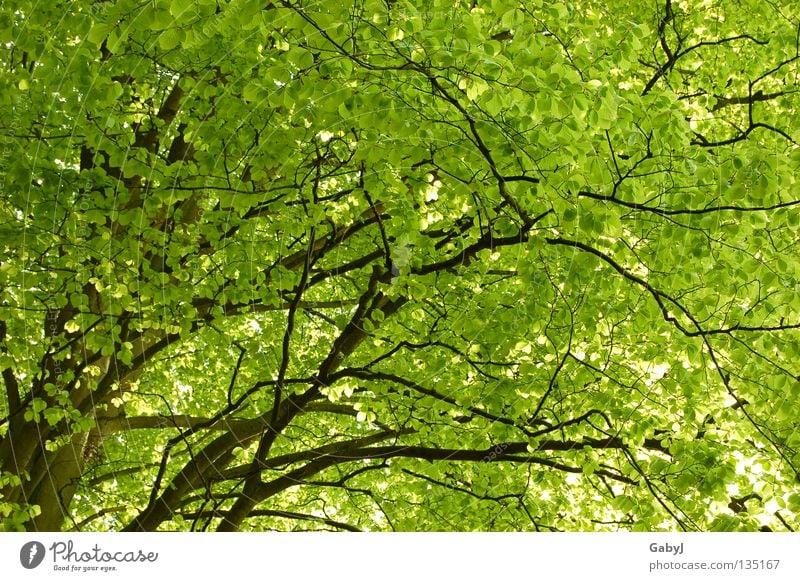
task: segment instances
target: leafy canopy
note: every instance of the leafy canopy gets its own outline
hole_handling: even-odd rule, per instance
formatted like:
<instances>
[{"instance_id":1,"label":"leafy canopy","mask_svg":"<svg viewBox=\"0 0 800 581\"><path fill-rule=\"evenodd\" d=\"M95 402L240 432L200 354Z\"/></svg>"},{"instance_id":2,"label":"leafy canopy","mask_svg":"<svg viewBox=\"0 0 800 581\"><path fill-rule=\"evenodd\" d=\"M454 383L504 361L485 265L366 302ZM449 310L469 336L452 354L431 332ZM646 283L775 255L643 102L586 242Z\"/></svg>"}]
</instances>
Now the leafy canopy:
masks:
<instances>
[{"instance_id":1,"label":"leafy canopy","mask_svg":"<svg viewBox=\"0 0 800 581\"><path fill-rule=\"evenodd\" d=\"M7 530L723 530L792 529L798 525L800 306L797 85L800 8L797 2L588 0L578 3L506 0L360 0L354 3L252 0L10 1L2 9L0 263L0 367L5 397L0 402L0 515Z\"/></svg>"}]
</instances>

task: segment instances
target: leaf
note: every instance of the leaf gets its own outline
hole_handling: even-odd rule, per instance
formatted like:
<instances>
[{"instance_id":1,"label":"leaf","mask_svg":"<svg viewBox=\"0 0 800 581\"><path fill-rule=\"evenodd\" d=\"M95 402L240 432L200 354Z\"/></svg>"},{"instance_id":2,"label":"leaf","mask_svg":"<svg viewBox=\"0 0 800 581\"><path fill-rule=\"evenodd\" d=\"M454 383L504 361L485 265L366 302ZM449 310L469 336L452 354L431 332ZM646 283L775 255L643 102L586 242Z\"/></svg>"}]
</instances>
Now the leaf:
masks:
<instances>
[{"instance_id":1,"label":"leaf","mask_svg":"<svg viewBox=\"0 0 800 581\"><path fill-rule=\"evenodd\" d=\"M186 12L191 9L194 3L190 0L171 0L170 4L169 9L170 14L175 18L179 18Z\"/></svg>"},{"instance_id":2,"label":"leaf","mask_svg":"<svg viewBox=\"0 0 800 581\"><path fill-rule=\"evenodd\" d=\"M109 34L111 27L104 23L96 23L92 25L85 39L99 47Z\"/></svg>"},{"instance_id":3,"label":"leaf","mask_svg":"<svg viewBox=\"0 0 800 581\"><path fill-rule=\"evenodd\" d=\"M170 50L178 46L182 41L184 37L184 33L181 29L173 27L166 30L159 35L159 45L162 50Z\"/></svg>"},{"instance_id":4,"label":"leaf","mask_svg":"<svg viewBox=\"0 0 800 581\"><path fill-rule=\"evenodd\" d=\"M170 27L173 23L173 18L168 10L163 8L164 7L160 6L151 13L150 29L156 31L163 31Z\"/></svg>"}]
</instances>

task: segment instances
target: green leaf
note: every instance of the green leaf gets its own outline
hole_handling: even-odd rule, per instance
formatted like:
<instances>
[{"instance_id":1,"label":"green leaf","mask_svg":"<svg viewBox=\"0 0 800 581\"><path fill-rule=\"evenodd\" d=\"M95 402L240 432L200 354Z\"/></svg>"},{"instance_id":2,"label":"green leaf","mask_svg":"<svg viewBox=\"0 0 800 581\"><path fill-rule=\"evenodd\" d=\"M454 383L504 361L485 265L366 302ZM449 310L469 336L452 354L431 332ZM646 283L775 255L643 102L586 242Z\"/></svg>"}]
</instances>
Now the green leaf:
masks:
<instances>
[{"instance_id":1,"label":"green leaf","mask_svg":"<svg viewBox=\"0 0 800 581\"><path fill-rule=\"evenodd\" d=\"M104 23L95 23L88 32L86 39L97 46L100 46L112 29L112 27Z\"/></svg>"},{"instance_id":2,"label":"green leaf","mask_svg":"<svg viewBox=\"0 0 800 581\"><path fill-rule=\"evenodd\" d=\"M159 45L162 50L170 50L178 46L182 41L184 37L184 33L181 29L172 27L166 30L159 35Z\"/></svg>"}]
</instances>

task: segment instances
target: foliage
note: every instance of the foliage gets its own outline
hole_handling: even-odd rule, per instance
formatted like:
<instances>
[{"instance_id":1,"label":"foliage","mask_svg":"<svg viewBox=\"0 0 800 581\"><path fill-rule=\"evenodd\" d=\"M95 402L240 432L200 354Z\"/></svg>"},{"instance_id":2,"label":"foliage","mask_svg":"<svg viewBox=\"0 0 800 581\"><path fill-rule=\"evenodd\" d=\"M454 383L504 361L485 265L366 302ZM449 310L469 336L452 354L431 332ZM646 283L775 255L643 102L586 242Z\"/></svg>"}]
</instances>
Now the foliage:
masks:
<instances>
[{"instance_id":1,"label":"foliage","mask_svg":"<svg viewBox=\"0 0 800 581\"><path fill-rule=\"evenodd\" d=\"M0 514L7 530L728 530L789 529L797 527L800 401L797 97L799 7L796 2L587 0L579 3L497 0L362 0L350 2L195 0L33 2L12 0L3 7L0 141L2 145L0 359L5 397L0 403Z\"/></svg>"}]
</instances>

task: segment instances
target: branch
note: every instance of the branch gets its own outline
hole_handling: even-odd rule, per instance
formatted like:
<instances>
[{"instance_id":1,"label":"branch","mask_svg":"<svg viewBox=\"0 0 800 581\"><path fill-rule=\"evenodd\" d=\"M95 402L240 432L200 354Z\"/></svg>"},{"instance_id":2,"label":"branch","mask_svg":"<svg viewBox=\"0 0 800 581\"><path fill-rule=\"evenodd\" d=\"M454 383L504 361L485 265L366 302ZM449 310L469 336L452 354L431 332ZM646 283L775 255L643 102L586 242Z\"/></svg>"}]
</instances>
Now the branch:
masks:
<instances>
[{"instance_id":1,"label":"branch","mask_svg":"<svg viewBox=\"0 0 800 581\"><path fill-rule=\"evenodd\" d=\"M665 53L667 60L663 65L659 66L655 74L647 83L642 93L643 96L650 92L657 81L667 72L673 68L678 59L693 51L706 46L718 46L738 40L748 40L760 45L766 45L770 41L765 41L759 40L747 34L743 34L725 38L714 41L701 41L683 50L679 46L677 51L673 53L668 47L664 34L664 30L667 22L673 18L670 1L671 0L667 0L667 6L668 14L660 21L659 28L659 40Z\"/></svg>"},{"instance_id":2,"label":"branch","mask_svg":"<svg viewBox=\"0 0 800 581\"><path fill-rule=\"evenodd\" d=\"M680 209L668 210L642 204L622 200L614 196L604 195L586 191L580 191L577 196L607 202L611 202L635 210L647 211L662 216L691 215L698 215L717 212L728 211L748 212L763 211L770 211L794 206L800 204L800 200L794 200L769 206L744 206L728 205L712 207L692 209Z\"/></svg>"},{"instance_id":3,"label":"branch","mask_svg":"<svg viewBox=\"0 0 800 581\"><path fill-rule=\"evenodd\" d=\"M746 96L742 96L726 97L718 95L713 96L718 100L709 111L714 112L725 107L733 105L752 105L752 103L762 101L767 101L778 97L796 92L797 91L782 91L774 93L766 94L761 91L757 91L756 93Z\"/></svg>"},{"instance_id":4,"label":"branch","mask_svg":"<svg viewBox=\"0 0 800 581\"><path fill-rule=\"evenodd\" d=\"M309 450L281 455L266 459L259 463L259 470L270 469L280 469L300 462L312 460L328 456L337 456L348 450L361 448L393 438L413 433L414 429L404 428L400 430L385 430L360 438L334 442ZM250 464L231 468L220 475L221 480L237 479L252 474L252 467Z\"/></svg>"},{"instance_id":5,"label":"branch","mask_svg":"<svg viewBox=\"0 0 800 581\"><path fill-rule=\"evenodd\" d=\"M441 487L451 490L461 492L480 500L489 500L499 502L508 499L519 499L523 495L519 493L511 493L498 496L491 496L485 493L480 495L467 488L460 487L455 485L440 481L425 475L417 473L411 470L403 468L402 472L410 476L421 479Z\"/></svg>"},{"instance_id":6,"label":"branch","mask_svg":"<svg viewBox=\"0 0 800 581\"><path fill-rule=\"evenodd\" d=\"M525 434L531 437L532 433L525 427L518 424L511 419L495 415L475 406L462 406L453 398L431 388L426 388L411 380L388 373L368 370L363 368L347 368L329 378L332 383L344 377L352 377L376 381L389 381L408 388L417 392L447 403L455 407L462 408L477 416L482 417L491 421L517 428Z\"/></svg>"},{"instance_id":7,"label":"branch","mask_svg":"<svg viewBox=\"0 0 800 581\"><path fill-rule=\"evenodd\" d=\"M625 269L612 258L597 249L582 242L560 238L552 239L547 237L546 242L552 245L562 245L574 247L596 256L606 263L628 280L647 290L657 303L664 319L672 324L687 336L704 335L705 333L696 322L690 313L675 299L663 292L658 290L643 279ZM670 313L664 301L665 299L677 307L695 323L698 329L696 333L688 330Z\"/></svg>"},{"instance_id":8,"label":"branch","mask_svg":"<svg viewBox=\"0 0 800 581\"><path fill-rule=\"evenodd\" d=\"M546 211L532 219L529 223L520 228L517 234L505 237L495 237L490 230L483 234L479 240L465 249L457 255L439 262L426 265L412 270L413 274L421 275L462 266L468 266L477 253L483 250L493 250L500 247L524 243L527 239L527 235L534 225L553 212L552 208Z\"/></svg>"},{"instance_id":9,"label":"branch","mask_svg":"<svg viewBox=\"0 0 800 581\"><path fill-rule=\"evenodd\" d=\"M311 227L310 238L307 256L303 266L301 277L295 290L295 295L290 304L287 318L287 322L282 344L282 354L276 383L274 393L274 401L272 411L271 424L276 424L277 422L286 374L290 360L290 345L295 323L295 319L302 295L307 285L309 273L313 260L312 253L315 237L315 228Z\"/></svg>"},{"instance_id":10,"label":"branch","mask_svg":"<svg viewBox=\"0 0 800 581\"><path fill-rule=\"evenodd\" d=\"M97 426L100 436L105 437L118 432L145 429L192 429L196 430L203 429L216 431L227 430L233 427L243 427L250 424L253 420L239 419L226 419L202 417L185 415L176 415L172 416L161 416L103 417L97 419Z\"/></svg>"},{"instance_id":11,"label":"branch","mask_svg":"<svg viewBox=\"0 0 800 581\"><path fill-rule=\"evenodd\" d=\"M2 376L5 384L8 407L8 413L7 417L10 418L17 413L21 406L20 394L18 381L11 367L5 367L2 371ZM7 326L5 321L0 320L0 343L2 343L2 351L8 356L8 351L5 344L7 333Z\"/></svg>"},{"instance_id":12,"label":"branch","mask_svg":"<svg viewBox=\"0 0 800 581\"><path fill-rule=\"evenodd\" d=\"M347 326L335 340L329 353L318 369L317 380L322 385L327 385L332 375L341 365L345 358L352 354L358 346L367 336L367 332L364 328L364 322L368 320L376 327L377 323L371 319L373 313L380 310L384 315L384 319L393 314L404 304L408 301L408 297L399 297L391 299L376 289L378 283L387 273L374 266L367 289L362 296L356 310Z\"/></svg>"},{"instance_id":13,"label":"branch","mask_svg":"<svg viewBox=\"0 0 800 581\"><path fill-rule=\"evenodd\" d=\"M432 461L440 460L448 461L505 462L536 464L568 473L583 474L583 469L567 465L545 458L528 455L508 455L507 450L527 449L528 443L510 444L504 453L491 456L492 450L473 450L429 448L418 446L387 446L340 451L335 455L325 455L269 482L260 484L248 491L249 496L247 504L253 506L287 489L304 483L307 478L335 465L358 460L381 459L397 457L404 457ZM226 515L218 530L230 530L250 514L251 510L241 511L235 505ZM638 482L620 474L611 472L605 469L598 469L594 474L637 487Z\"/></svg>"},{"instance_id":14,"label":"branch","mask_svg":"<svg viewBox=\"0 0 800 581\"><path fill-rule=\"evenodd\" d=\"M419 72L425 74L433 87L434 93L438 93L446 101L453 105L461 114L466 121L473 137L475 145L489 166L491 172L498 184L498 190L503 200L512 207L527 228L531 227L538 219L532 221L528 214L506 190L505 183L509 180L501 174L489 149L486 145L477 129L475 121L459 101L448 92L439 82L436 76L429 74L418 67ZM517 175L516 179L524 179L533 183L538 183L539 179Z\"/></svg>"},{"instance_id":15,"label":"branch","mask_svg":"<svg viewBox=\"0 0 800 581\"><path fill-rule=\"evenodd\" d=\"M747 139L751 132L758 128L766 129L780 135L796 146L796 143L792 137L782 130L765 123L755 122L751 121L747 129L743 130L737 135L727 139L716 141L710 141L701 134L694 132L696 138L690 142L693 145L697 145L708 148L730 145ZM751 103L748 107L752 107Z\"/></svg>"},{"instance_id":16,"label":"branch","mask_svg":"<svg viewBox=\"0 0 800 581\"><path fill-rule=\"evenodd\" d=\"M706 46L716 46L731 42L738 40L748 40L762 46L769 44L769 40L760 40L748 34L742 34L725 38L714 41L701 41L677 53L676 60L681 57L699 48Z\"/></svg>"},{"instance_id":17,"label":"branch","mask_svg":"<svg viewBox=\"0 0 800 581\"><path fill-rule=\"evenodd\" d=\"M183 97L183 90L181 89L179 79L174 84L171 90L158 112L156 117L163 122L163 127L168 126L175 117L180 107L180 103ZM141 147L151 152L155 152L157 144L159 130L154 124L146 132L142 132L137 129L135 132L135 139L133 147Z\"/></svg>"},{"instance_id":18,"label":"branch","mask_svg":"<svg viewBox=\"0 0 800 581\"><path fill-rule=\"evenodd\" d=\"M248 517L276 517L297 520L320 522L338 529L354 532L361 532L361 530L355 526L328 518L302 513L288 511L270 510L254 510L249 513ZM209 518L218 518L224 516L224 511L215 510L184 513L180 513L183 518L195 520Z\"/></svg>"},{"instance_id":19,"label":"branch","mask_svg":"<svg viewBox=\"0 0 800 581\"><path fill-rule=\"evenodd\" d=\"M75 524L69 531L76 531L80 532L83 527L91 522L108 514L125 511L130 508L126 504L121 506L109 507L102 509L96 513L87 517L80 522Z\"/></svg>"},{"instance_id":20,"label":"branch","mask_svg":"<svg viewBox=\"0 0 800 581\"><path fill-rule=\"evenodd\" d=\"M496 448L481 450L431 448L420 446L403 446L399 445L374 447L343 451L332 457L323 457L281 478L294 478L294 473L308 469L313 465L322 467L317 472L331 465L357 460L382 459L397 457L403 457L432 461L499 462L527 463L540 465L570 473L583 474L583 469L567 465L545 458L527 454L529 443L511 443L499 454L491 455ZM595 474L602 475L622 483L638 486L638 482L619 474L601 469L595 471ZM555 442L543 443L544 447L562 451L578 449L583 443ZM594 441L597 447L610 447L613 439L601 440Z\"/></svg>"}]
</instances>

